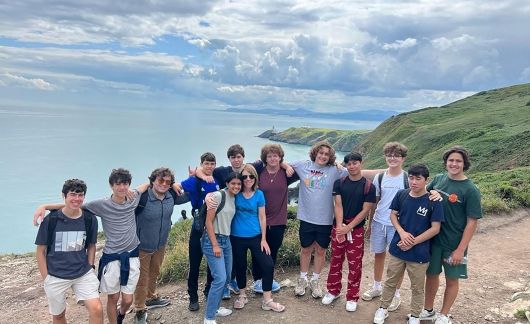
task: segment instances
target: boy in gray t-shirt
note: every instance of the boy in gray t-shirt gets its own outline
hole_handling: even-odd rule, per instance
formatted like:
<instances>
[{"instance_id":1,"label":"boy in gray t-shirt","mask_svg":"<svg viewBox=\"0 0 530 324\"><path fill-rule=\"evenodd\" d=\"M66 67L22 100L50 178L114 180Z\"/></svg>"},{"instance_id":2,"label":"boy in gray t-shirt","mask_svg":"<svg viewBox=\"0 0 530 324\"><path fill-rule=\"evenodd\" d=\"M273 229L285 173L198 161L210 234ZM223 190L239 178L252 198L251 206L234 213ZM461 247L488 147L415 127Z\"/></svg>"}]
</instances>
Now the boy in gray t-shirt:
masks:
<instances>
[{"instance_id":1,"label":"boy in gray t-shirt","mask_svg":"<svg viewBox=\"0 0 530 324\"><path fill-rule=\"evenodd\" d=\"M313 298L321 298L323 294L320 282L319 275L325 263L325 252L329 245L333 219L333 204L332 197L333 185L336 180L348 174L347 170L341 167L335 166L335 151L330 144L324 141L315 143L310 150L310 161L298 161L291 164L300 179L298 218L300 222L299 237L301 245L300 264L300 273L295 290L295 295L301 296L305 294L308 283L307 275L310 264L312 251L316 251L312 277L309 284Z\"/></svg>"},{"instance_id":2,"label":"boy in gray t-shirt","mask_svg":"<svg viewBox=\"0 0 530 324\"><path fill-rule=\"evenodd\" d=\"M107 316L111 324L121 324L127 311L132 304L134 291L139 277L140 265L138 257L138 249L139 241L136 234L135 210L138 205L140 196L149 187L148 183L139 186L132 194L132 199L128 197L132 177L127 169L113 169L109 177L109 184L112 190L111 198L98 199L84 204L83 208L93 213L101 218L106 241L102 257L99 262L98 277L100 281L100 290L108 294L107 309ZM34 214L34 223L44 215L46 209L54 209L63 208L63 204L41 205ZM117 303L121 296L121 303L117 310Z\"/></svg>"}]
</instances>

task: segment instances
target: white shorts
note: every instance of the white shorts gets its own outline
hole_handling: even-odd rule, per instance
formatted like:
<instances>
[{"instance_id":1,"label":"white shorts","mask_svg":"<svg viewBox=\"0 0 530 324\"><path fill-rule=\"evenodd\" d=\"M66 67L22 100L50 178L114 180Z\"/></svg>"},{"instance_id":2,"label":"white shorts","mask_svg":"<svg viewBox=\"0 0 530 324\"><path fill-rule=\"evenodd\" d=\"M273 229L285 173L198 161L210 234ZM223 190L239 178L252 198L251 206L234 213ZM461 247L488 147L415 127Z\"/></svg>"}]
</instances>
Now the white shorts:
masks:
<instances>
[{"instance_id":1,"label":"white shorts","mask_svg":"<svg viewBox=\"0 0 530 324\"><path fill-rule=\"evenodd\" d=\"M129 260L130 267L129 270L129 276L128 281L126 286L120 286L120 268L121 264L119 260L113 261L107 264L103 270L103 273L101 277L100 291L109 294L113 294L121 292L127 294L134 294L139 277L140 271L140 262L138 257L130 257Z\"/></svg>"},{"instance_id":2,"label":"white shorts","mask_svg":"<svg viewBox=\"0 0 530 324\"><path fill-rule=\"evenodd\" d=\"M99 284L95 271L91 269L84 275L75 279L63 279L48 275L44 281L44 288L48 301L50 315L59 315L66 309L66 292L71 287L75 294L76 302L83 300L87 300L99 298L99 294L98 290Z\"/></svg>"}]
</instances>

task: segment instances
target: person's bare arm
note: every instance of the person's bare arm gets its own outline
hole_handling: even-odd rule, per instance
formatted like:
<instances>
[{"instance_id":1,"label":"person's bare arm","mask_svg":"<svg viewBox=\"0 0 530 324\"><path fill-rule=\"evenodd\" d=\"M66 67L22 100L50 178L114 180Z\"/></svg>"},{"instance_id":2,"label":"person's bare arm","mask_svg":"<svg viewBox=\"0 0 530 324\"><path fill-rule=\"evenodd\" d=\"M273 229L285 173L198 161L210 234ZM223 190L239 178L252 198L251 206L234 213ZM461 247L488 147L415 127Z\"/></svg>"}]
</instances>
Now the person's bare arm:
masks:
<instances>
[{"instance_id":1,"label":"person's bare arm","mask_svg":"<svg viewBox=\"0 0 530 324\"><path fill-rule=\"evenodd\" d=\"M392 223L392 224L398 233L400 237L402 244L409 247L413 246L415 241L415 237L410 233L405 231L398 221L397 211L393 210L392 210L390 215L390 219Z\"/></svg>"},{"instance_id":2,"label":"person's bare arm","mask_svg":"<svg viewBox=\"0 0 530 324\"><path fill-rule=\"evenodd\" d=\"M203 180L208 183L212 183L216 181L215 180L213 176L208 176L203 172L202 167L197 167L195 170L195 176Z\"/></svg>"},{"instance_id":3,"label":"person's bare arm","mask_svg":"<svg viewBox=\"0 0 530 324\"><path fill-rule=\"evenodd\" d=\"M219 257L221 257L221 250L217 241L216 238L213 225L214 218L216 217L216 209L208 208L207 211L205 225L207 233L208 236L212 245L213 252L214 256Z\"/></svg>"},{"instance_id":4,"label":"person's bare arm","mask_svg":"<svg viewBox=\"0 0 530 324\"><path fill-rule=\"evenodd\" d=\"M456 250L452 252L451 257L452 255L452 264L455 265L460 264L464 256L465 251L467 248L475 232L478 223L478 219L474 218L468 217L466 226L463 233L462 238Z\"/></svg>"},{"instance_id":5,"label":"person's bare arm","mask_svg":"<svg viewBox=\"0 0 530 324\"><path fill-rule=\"evenodd\" d=\"M348 225L350 231L352 230L366 218L370 212L374 204L374 203L369 202L365 202L364 201L362 210L360 211Z\"/></svg>"},{"instance_id":6,"label":"person's bare arm","mask_svg":"<svg viewBox=\"0 0 530 324\"><path fill-rule=\"evenodd\" d=\"M270 249L268 244L266 240L266 215L265 206L261 206L263 207L259 207L258 212L259 216L259 220L261 231L261 243L260 243L262 251L266 253L268 255L270 255Z\"/></svg>"},{"instance_id":7,"label":"person's bare arm","mask_svg":"<svg viewBox=\"0 0 530 324\"><path fill-rule=\"evenodd\" d=\"M38 206L33 215L33 224L34 226L38 226L42 221L46 213L46 210L54 210L61 209L66 205L63 203L57 203L53 204L45 204Z\"/></svg>"},{"instance_id":8,"label":"person's bare arm","mask_svg":"<svg viewBox=\"0 0 530 324\"><path fill-rule=\"evenodd\" d=\"M39 271L42 279L44 280L48 274L46 258L46 254L47 246L45 245L38 245L36 249L36 256L38 268Z\"/></svg>"},{"instance_id":9,"label":"person's bare arm","mask_svg":"<svg viewBox=\"0 0 530 324\"><path fill-rule=\"evenodd\" d=\"M375 170L369 169L365 169L367 170L361 170L362 177L363 176L371 180L373 180L376 174L387 171L385 170L387 169L373 169Z\"/></svg>"},{"instance_id":10,"label":"person's bare arm","mask_svg":"<svg viewBox=\"0 0 530 324\"><path fill-rule=\"evenodd\" d=\"M91 265L94 265L95 263L96 245L97 244L89 244L87 250L88 263Z\"/></svg>"}]
</instances>

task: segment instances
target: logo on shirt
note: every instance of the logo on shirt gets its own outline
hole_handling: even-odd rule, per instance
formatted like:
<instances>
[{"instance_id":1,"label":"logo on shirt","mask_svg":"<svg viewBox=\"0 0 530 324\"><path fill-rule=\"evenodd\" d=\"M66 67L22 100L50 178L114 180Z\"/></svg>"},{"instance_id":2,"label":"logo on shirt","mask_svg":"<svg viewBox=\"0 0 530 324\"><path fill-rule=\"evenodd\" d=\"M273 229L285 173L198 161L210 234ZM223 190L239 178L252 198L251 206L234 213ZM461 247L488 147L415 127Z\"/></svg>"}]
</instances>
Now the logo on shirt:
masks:
<instances>
[{"instance_id":1,"label":"logo on shirt","mask_svg":"<svg viewBox=\"0 0 530 324\"><path fill-rule=\"evenodd\" d=\"M417 215L419 215L425 217L427 215L428 211L428 209L421 206L417 209Z\"/></svg>"},{"instance_id":2,"label":"logo on shirt","mask_svg":"<svg viewBox=\"0 0 530 324\"><path fill-rule=\"evenodd\" d=\"M72 252L84 250L85 245L86 235L85 231L66 231L62 232L56 232L55 243L55 252Z\"/></svg>"},{"instance_id":3,"label":"logo on shirt","mask_svg":"<svg viewBox=\"0 0 530 324\"><path fill-rule=\"evenodd\" d=\"M304 183L307 187L315 189L321 189L326 187L326 176L323 171L315 170L310 170L310 173L308 177L304 179Z\"/></svg>"}]
</instances>

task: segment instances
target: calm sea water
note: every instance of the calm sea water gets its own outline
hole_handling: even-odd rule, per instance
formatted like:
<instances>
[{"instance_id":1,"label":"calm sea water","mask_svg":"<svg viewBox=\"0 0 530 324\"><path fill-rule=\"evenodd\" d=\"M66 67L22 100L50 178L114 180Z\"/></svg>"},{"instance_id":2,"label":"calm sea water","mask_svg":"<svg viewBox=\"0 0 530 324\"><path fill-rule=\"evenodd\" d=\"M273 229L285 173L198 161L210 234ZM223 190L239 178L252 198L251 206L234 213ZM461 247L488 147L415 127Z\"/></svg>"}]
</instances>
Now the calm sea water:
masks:
<instances>
[{"instance_id":1,"label":"calm sea water","mask_svg":"<svg viewBox=\"0 0 530 324\"><path fill-rule=\"evenodd\" d=\"M41 203L62 201L60 192L65 178L81 178L88 184L87 200L108 196L110 192L107 180L111 169L121 167L129 169L133 176L133 186L147 181L147 177L154 168L165 165L175 170L177 180L186 179L188 165L198 165L200 155L208 150L217 156L218 165L228 165L226 150L231 144L240 143L245 149L247 162L258 159L261 147L269 141L255 136L272 127L281 130L294 126L324 127L342 129L371 129L378 125L373 122L357 122L336 120L310 119L212 111L194 112L190 111L150 110L54 108L22 108L0 107L0 207L0 253L20 253L33 251L37 228L32 225L32 215L35 208ZM286 160L291 161L308 158L308 146L282 144L286 153ZM174 212L174 221L180 217L180 212ZM186 207L176 206L178 210Z\"/></svg>"}]
</instances>

